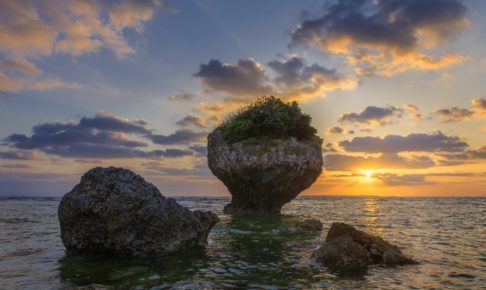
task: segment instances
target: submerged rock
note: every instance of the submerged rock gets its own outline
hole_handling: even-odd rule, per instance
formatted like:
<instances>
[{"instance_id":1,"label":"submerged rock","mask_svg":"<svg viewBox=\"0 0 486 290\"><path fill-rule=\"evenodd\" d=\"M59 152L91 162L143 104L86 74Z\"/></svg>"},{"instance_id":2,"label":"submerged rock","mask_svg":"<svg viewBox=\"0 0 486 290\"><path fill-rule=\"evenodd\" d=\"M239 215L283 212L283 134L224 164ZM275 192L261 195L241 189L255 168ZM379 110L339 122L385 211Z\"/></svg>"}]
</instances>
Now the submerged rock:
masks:
<instances>
[{"instance_id":1,"label":"submerged rock","mask_svg":"<svg viewBox=\"0 0 486 290\"><path fill-rule=\"evenodd\" d=\"M62 241L68 250L112 253L118 255L141 256L158 256L186 248L205 245L210 230L219 220L215 213L204 211L192 211L180 205L173 199L164 197L155 186L145 180L140 176L129 170L114 167L104 168L99 167L90 170L83 175L79 184L63 197L58 208L58 215L60 223Z\"/></svg>"},{"instance_id":2,"label":"submerged rock","mask_svg":"<svg viewBox=\"0 0 486 290\"><path fill-rule=\"evenodd\" d=\"M220 130L216 129L208 135L208 165L213 174L226 185L232 196L231 203L224 208L225 213L253 212L260 213L280 213L281 207L295 198L298 194L312 185L321 173L323 164L322 152L320 144L307 141L299 141L295 138L262 140L258 139L249 139L230 144L225 141Z\"/></svg>"},{"instance_id":3,"label":"submerged rock","mask_svg":"<svg viewBox=\"0 0 486 290\"><path fill-rule=\"evenodd\" d=\"M78 286L74 287L64 288L64 290L110 290L114 289L113 287L100 284L96 284L95 283L84 286Z\"/></svg>"},{"instance_id":4,"label":"submerged rock","mask_svg":"<svg viewBox=\"0 0 486 290\"><path fill-rule=\"evenodd\" d=\"M348 269L359 268L374 264L395 265L414 264L416 262L402 254L398 247L389 243L381 238L356 229L352 226L344 223L333 223L327 235L325 243L312 254L313 260L324 265L334 267Z\"/></svg>"},{"instance_id":5,"label":"submerged rock","mask_svg":"<svg viewBox=\"0 0 486 290\"><path fill-rule=\"evenodd\" d=\"M321 221L318 219L304 219L306 220L296 222L295 225L297 230L304 231L322 231L323 226Z\"/></svg>"}]
</instances>

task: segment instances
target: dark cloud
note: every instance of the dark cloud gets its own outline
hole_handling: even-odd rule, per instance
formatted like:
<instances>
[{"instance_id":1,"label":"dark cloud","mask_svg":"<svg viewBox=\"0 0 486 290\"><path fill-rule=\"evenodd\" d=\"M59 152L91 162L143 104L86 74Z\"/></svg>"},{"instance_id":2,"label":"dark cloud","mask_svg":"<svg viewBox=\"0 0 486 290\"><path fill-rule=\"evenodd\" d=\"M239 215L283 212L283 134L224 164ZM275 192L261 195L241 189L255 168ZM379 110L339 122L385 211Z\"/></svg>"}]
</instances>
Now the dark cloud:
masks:
<instances>
[{"instance_id":1,"label":"dark cloud","mask_svg":"<svg viewBox=\"0 0 486 290\"><path fill-rule=\"evenodd\" d=\"M431 112L431 115L436 117L445 122L454 122L466 120L469 120L473 118L480 118L486 116L486 99L480 98L476 98L471 101L473 106L471 109L455 107L440 109L435 110Z\"/></svg>"},{"instance_id":2,"label":"dark cloud","mask_svg":"<svg viewBox=\"0 0 486 290\"><path fill-rule=\"evenodd\" d=\"M227 63L224 64L218 60L212 60L207 64L202 64L199 71L194 75L200 79L203 85L215 91L225 92L231 96L227 99L235 102L246 102L249 98L253 98L264 95L273 94L284 99L299 100L303 101L312 98L323 96L329 92L341 89L346 90L355 88L357 84L356 78L344 75L339 73L335 70L326 68L317 64L307 65L304 59L297 55L290 55L279 60L271 61L268 65L273 71L275 76L273 79L269 77L266 69L259 63L251 58L240 60L235 64Z\"/></svg>"},{"instance_id":3,"label":"dark cloud","mask_svg":"<svg viewBox=\"0 0 486 290\"><path fill-rule=\"evenodd\" d=\"M344 129L340 127L336 126L335 127L329 128L326 130L326 133L329 135L339 135L344 133Z\"/></svg>"},{"instance_id":4,"label":"dark cloud","mask_svg":"<svg viewBox=\"0 0 486 290\"><path fill-rule=\"evenodd\" d=\"M429 168L434 166L435 162L428 156L415 156L407 157L392 153L386 153L388 154L383 154L378 157L368 157L339 154L329 154L324 157L324 167L329 171L353 171L359 169L380 169L384 168L391 169L395 169L399 168L410 169Z\"/></svg>"},{"instance_id":5,"label":"dark cloud","mask_svg":"<svg viewBox=\"0 0 486 290\"><path fill-rule=\"evenodd\" d=\"M12 146L19 149L38 149L45 152L53 152L60 148L60 150L73 145L93 144L98 145L117 146L131 148L148 146L144 142L128 139L125 134L108 131L99 131L94 129L83 127L78 124L70 123L47 123L34 126L32 136L27 136L23 134L13 134L7 137L5 141Z\"/></svg>"},{"instance_id":6,"label":"dark cloud","mask_svg":"<svg viewBox=\"0 0 486 290\"><path fill-rule=\"evenodd\" d=\"M221 61L212 59L206 64L201 64L198 72L193 76L198 77L202 84L211 89L217 91L221 91L231 95L242 96L259 96L267 94L271 92L266 73L263 67L256 61L250 58L240 60L235 64L222 63Z\"/></svg>"},{"instance_id":7,"label":"dark cloud","mask_svg":"<svg viewBox=\"0 0 486 290\"><path fill-rule=\"evenodd\" d=\"M357 80L353 77L346 76L339 73L335 70L326 68L318 64L307 65L304 59L297 55L291 55L281 60L276 60L269 63L269 67L277 74L273 81L274 85L274 91L278 92L278 95L282 95L292 99L303 100L323 96L329 92L341 89L344 90L353 89L357 84Z\"/></svg>"},{"instance_id":8,"label":"dark cloud","mask_svg":"<svg viewBox=\"0 0 486 290\"><path fill-rule=\"evenodd\" d=\"M352 124L354 123L371 125L375 124L384 125L393 123L393 117L398 117L398 118L402 116L403 110L399 108L391 106L386 107L367 106L362 112L358 113L345 113L339 117L338 122L345 124Z\"/></svg>"},{"instance_id":9,"label":"dark cloud","mask_svg":"<svg viewBox=\"0 0 486 290\"><path fill-rule=\"evenodd\" d=\"M115 115L102 112L98 112L93 118L84 117L80 119L79 125L80 127L117 132L145 134L149 134L151 131L147 126L146 122L142 120L132 121L120 117Z\"/></svg>"},{"instance_id":10,"label":"dark cloud","mask_svg":"<svg viewBox=\"0 0 486 290\"><path fill-rule=\"evenodd\" d=\"M172 134L168 135L147 135L147 138L151 139L154 143L159 144L165 145L182 144L189 144L195 142L200 142L205 140L207 136L207 132L196 132L189 129L181 129Z\"/></svg>"},{"instance_id":11,"label":"dark cloud","mask_svg":"<svg viewBox=\"0 0 486 290\"><path fill-rule=\"evenodd\" d=\"M474 159L486 159L486 146L484 146L476 150L472 150L468 151L469 156Z\"/></svg>"},{"instance_id":12,"label":"dark cloud","mask_svg":"<svg viewBox=\"0 0 486 290\"><path fill-rule=\"evenodd\" d=\"M189 148L198 153L198 155L203 156L207 156L207 148L206 146L194 145Z\"/></svg>"},{"instance_id":13,"label":"dark cloud","mask_svg":"<svg viewBox=\"0 0 486 290\"><path fill-rule=\"evenodd\" d=\"M194 115L188 115L176 123L176 124L181 126L185 128L202 128L206 127L206 121L202 118L198 116Z\"/></svg>"},{"instance_id":14,"label":"dark cloud","mask_svg":"<svg viewBox=\"0 0 486 290\"><path fill-rule=\"evenodd\" d=\"M144 138L161 138L160 135L154 135L145 121L130 121L117 116L105 113L99 113L93 118L82 117L79 123L70 122L64 123L57 122L40 124L33 127L31 136L20 134L12 134L3 140L6 145L24 151L10 151L1 153L0 157L12 159L33 158L39 154L28 150L38 150L51 155L73 158L94 158L101 159L124 158L155 158L162 157L173 158L194 155L192 150L171 149L146 151L141 149L149 146L140 139ZM180 131L168 136L168 141L164 144L177 144L185 141Z\"/></svg>"},{"instance_id":15,"label":"dark cloud","mask_svg":"<svg viewBox=\"0 0 486 290\"><path fill-rule=\"evenodd\" d=\"M474 115L473 111L468 109L455 107L450 107L452 108L444 109L439 109L432 112L432 115L436 116L444 122L454 122L461 121L469 119Z\"/></svg>"},{"instance_id":16,"label":"dark cloud","mask_svg":"<svg viewBox=\"0 0 486 290\"><path fill-rule=\"evenodd\" d=\"M342 148L349 152L380 153L416 152L463 152L468 146L468 144L460 138L456 136L448 136L439 131L432 134L410 134L406 136L392 135L388 135L383 138L377 137L356 137L349 141L350 140L341 141L339 144Z\"/></svg>"},{"instance_id":17,"label":"dark cloud","mask_svg":"<svg viewBox=\"0 0 486 290\"><path fill-rule=\"evenodd\" d=\"M43 149L44 152L48 154L71 158L95 158L106 159L129 158L158 158L163 157L170 158L174 158L193 155L193 151L189 150L171 149L162 150L142 151L142 150L118 146L99 144L72 144L68 146L49 148Z\"/></svg>"},{"instance_id":18,"label":"dark cloud","mask_svg":"<svg viewBox=\"0 0 486 290\"><path fill-rule=\"evenodd\" d=\"M466 17L466 8L459 0L390 0L386 1L360 0L352 1L348 0L332 1L326 8L324 15L318 18L303 21L291 34L293 44L317 45L324 53L343 55L347 58L348 63L356 67L358 73L362 75L376 74L385 75L391 75L409 69L437 69L461 61L462 57L455 55L445 55L435 58L425 55L421 50L435 47L441 42L468 25L468 21Z\"/></svg>"},{"instance_id":19,"label":"dark cloud","mask_svg":"<svg viewBox=\"0 0 486 290\"><path fill-rule=\"evenodd\" d=\"M333 153L337 152L337 150L334 145L333 143L328 143L324 145L322 150L324 154L325 153Z\"/></svg>"}]
</instances>

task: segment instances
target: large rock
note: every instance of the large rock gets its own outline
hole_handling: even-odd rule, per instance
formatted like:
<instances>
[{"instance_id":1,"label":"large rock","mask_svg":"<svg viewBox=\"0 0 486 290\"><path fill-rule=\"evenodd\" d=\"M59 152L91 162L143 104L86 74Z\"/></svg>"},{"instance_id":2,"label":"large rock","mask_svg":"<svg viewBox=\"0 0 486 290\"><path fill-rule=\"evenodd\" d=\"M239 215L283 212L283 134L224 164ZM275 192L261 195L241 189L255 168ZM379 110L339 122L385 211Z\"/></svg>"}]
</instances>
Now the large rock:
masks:
<instances>
[{"instance_id":1,"label":"large rock","mask_svg":"<svg viewBox=\"0 0 486 290\"><path fill-rule=\"evenodd\" d=\"M416 262L402 254L401 250L397 246L393 245L379 237L371 235L362 231L356 229L352 226L344 223L333 223L327 235L325 243L312 254L313 260L327 266L348 269L360 268L374 264L397 265L412 264Z\"/></svg>"},{"instance_id":2,"label":"large rock","mask_svg":"<svg viewBox=\"0 0 486 290\"><path fill-rule=\"evenodd\" d=\"M192 211L178 204L173 199L164 197L155 186L147 182L140 176L126 169L110 167L102 169L98 167L90 170L83 175L79 184L62 198L58 210L62 241L67 249L77 251L106 252L119 255L142 256L156 256L191 247L205 245L209 231L219 220L217 216L210 212Z\"/></svg>"},{"instance_id":3,"label":"large rock","mask_svg":"<svg viewBox=\"0 0 486 290\"><path fill-rule=\"evenodd\" d=\"M217 129L208 135L208 165L213 174L226 185L232 196L231 203L224 208L226 213L254 212L259 213L279 213L282 206L293 199L301 192L313 184L322 171L323 162L321 146L311 142L301 142L293 138L282 140L277 139L269 140L262 140L250 139L230 144L225 142L219 129Z\"/></svg>"}]
</instances>

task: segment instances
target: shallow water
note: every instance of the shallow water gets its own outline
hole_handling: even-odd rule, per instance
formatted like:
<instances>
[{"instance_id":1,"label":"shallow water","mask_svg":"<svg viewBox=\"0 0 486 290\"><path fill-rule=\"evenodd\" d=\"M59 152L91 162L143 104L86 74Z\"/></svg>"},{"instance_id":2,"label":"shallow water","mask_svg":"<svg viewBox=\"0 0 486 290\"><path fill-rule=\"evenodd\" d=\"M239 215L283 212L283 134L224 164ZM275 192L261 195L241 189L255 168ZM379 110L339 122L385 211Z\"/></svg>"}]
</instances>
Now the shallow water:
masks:
<instances>
[{"instance_id":1,"label":"shallow water","mask_svg":"<svg viewBox=\"0 0 486 290\"><path fill-rule=\"evenodd\" d=\"M343 289L421 289L425 288L446 289L469 289L486 288L486 198L388 198L366 197L300 197L284 207L282 217L232 217L221 213L223 206L230 200L226 198L176 198L178 202L192 209L214 210L222 220L212 230L206 250L186 251L156 260L136 259L125 259L98 256L66 255L60 238L57 217L58 199L0 199L0 289L54 289L98 283L114 286L118 289L180 289L221 288L276 289L286 288L299 289L320 288ZM310 263L310 253L323 241L331 222L348 222L366 231L379 235L402 248L405 253L419 261L418 265L387 268L377 266L369 268L366 273L339 273ZM294 230L295 221L309 217L319 218L324 224L324 232L304 234Z\"/></svg>"}]
</instances>

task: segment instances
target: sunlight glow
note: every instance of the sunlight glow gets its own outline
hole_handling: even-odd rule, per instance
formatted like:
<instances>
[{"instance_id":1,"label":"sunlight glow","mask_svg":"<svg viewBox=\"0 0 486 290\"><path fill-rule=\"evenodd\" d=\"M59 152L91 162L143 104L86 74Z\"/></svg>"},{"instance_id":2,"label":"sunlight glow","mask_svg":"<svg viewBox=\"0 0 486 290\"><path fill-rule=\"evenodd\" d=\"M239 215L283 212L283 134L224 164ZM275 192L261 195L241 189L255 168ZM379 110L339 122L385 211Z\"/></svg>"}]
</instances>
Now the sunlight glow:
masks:
<instances>
[{"instance_id":1,"label":"sunlight glow","mask_svg":"<svg viewBox=\"0 0 486 290\"><path fill-rule=\"evenodd\" d=\"M371 178L373 176L374 172L373 170L367 170L363 171L364 175L368 178Z\"/></svg>"}]
</instances>

